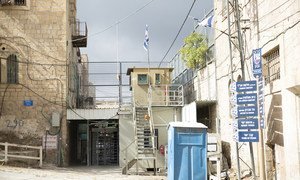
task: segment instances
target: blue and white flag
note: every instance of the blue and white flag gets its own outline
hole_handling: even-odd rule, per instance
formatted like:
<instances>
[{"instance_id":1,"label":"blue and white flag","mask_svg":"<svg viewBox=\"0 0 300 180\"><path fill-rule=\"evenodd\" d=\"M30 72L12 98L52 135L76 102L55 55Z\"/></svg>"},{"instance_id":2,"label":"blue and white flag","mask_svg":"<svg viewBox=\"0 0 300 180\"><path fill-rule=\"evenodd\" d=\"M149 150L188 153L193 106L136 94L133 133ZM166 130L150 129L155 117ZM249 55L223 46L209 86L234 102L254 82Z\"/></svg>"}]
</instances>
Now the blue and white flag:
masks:
<instances>
[{"instance_id":1,"label":"blue and white flag","mask_svg":"<svg viewBox=\"0 0 300 180\"><path fill-rule=\"evenodd\" d=\"M143 46L146 51L148 51L149 47L149 38L148 29L148 25L146 25L145 33L145 37L144 41Z\"/></svg>"},{"instance_id":2,"label":"blue and white flag","mask_svg":"<svg viewBox=\"0 0 300 180\"><path fill-rule=\"evenodd\" d=\"M215 19L214 21L214 15L212 15L206 18L197 24L201 25L199 26L210 27L214 27L214 23Z\"/></svg>"}]
</instances>

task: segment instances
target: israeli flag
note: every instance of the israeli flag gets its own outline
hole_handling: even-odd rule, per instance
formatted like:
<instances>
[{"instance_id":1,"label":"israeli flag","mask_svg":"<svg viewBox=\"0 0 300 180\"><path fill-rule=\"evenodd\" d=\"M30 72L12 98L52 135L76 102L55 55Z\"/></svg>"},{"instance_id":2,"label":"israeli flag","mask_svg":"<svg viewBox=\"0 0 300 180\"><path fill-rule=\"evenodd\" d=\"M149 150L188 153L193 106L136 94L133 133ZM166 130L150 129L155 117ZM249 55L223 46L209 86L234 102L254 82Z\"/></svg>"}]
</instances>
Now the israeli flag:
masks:
<instances>
[{"instance_id":1,"label":"israeli flag","mask_svg":"<svg viewBox=\"0 0 300 180\"><path fill-rule=\"evenodd\" d=\"M206 18L197 24L201 25L199 26L209 27L213 27L214 25L214 15L210 16Z\"/></svg>"},{"instance_id":2,"label":"israeli flag","mask_svg":"<svg viewBox=\"0 0 300 180\"><path fill-rule=\"evenodd\" d=\"M149 38L148 29L148 25L146 25L145 33L145 37L144 41L143 46L146 51L148 51L149 45Z\"/></svg>"}]
</instances>

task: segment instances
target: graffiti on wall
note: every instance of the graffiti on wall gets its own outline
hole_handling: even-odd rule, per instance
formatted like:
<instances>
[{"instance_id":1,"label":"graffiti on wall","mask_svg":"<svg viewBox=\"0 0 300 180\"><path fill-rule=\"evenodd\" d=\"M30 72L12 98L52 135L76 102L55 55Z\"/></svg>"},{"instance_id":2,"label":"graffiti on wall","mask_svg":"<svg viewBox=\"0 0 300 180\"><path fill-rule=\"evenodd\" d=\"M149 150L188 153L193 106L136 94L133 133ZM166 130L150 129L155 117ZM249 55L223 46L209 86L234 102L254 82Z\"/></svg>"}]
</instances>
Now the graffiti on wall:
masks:
<instances>
[{"instance_id":1,"label":"graffiti on wall","mask_svg":"<svg viewBox=\"0 0 300 180\"><path fill-rule=\"evenodd\" d=\"M24 121L23 120L15 119L13 120L8 120L6 121L6 125L9 129L10 128L14 129L18 127L22 127L24 125Z\"/></svg>"}]
</instances>

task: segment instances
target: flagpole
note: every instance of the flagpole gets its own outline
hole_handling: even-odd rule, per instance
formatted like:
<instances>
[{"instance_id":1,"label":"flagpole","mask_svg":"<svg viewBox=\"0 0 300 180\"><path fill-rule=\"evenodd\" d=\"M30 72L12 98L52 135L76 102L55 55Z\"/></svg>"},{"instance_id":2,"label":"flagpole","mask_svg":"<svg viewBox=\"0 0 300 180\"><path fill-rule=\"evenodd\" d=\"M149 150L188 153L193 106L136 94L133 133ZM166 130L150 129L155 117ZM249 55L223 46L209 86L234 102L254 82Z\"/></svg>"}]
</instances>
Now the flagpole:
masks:
<instances>
[{"instance_id":1,"label":"flagpole","mask_svg":"<svg viewBox=\"0 0 300 180\"><path fill-rule=\"evenodd\" d=\"M149 45L148 47L147 54L148 68L148 74L150 77L150 60L149 49ZM148 82L148 83L150 87L150 78Z\"/></svg>"},{"instance_id":2,"label":"flagpole","mask_svg":"<svg viewBox=\"0 0 300 180\"><path fill-rule=\"evenodd\" d=\"M153 118L151 113L152 101L152 92L150 74L150 62L149 39L148 25L146 25L145 39L144 46L144 47L147 52L148 69L148 114L150 118L150 121L152 121L151 119ZM155 176L157 172L156 165L156 154L155 152L155 157L153 161L154 169L154 174ZM152 140L154 144L154 139L152 136ZM152 127L153 131L155 131L154 130ZM151 132L153 133L155 132ZM153 124L152 125L153 127Z\"/></svg>"}]
</instances>

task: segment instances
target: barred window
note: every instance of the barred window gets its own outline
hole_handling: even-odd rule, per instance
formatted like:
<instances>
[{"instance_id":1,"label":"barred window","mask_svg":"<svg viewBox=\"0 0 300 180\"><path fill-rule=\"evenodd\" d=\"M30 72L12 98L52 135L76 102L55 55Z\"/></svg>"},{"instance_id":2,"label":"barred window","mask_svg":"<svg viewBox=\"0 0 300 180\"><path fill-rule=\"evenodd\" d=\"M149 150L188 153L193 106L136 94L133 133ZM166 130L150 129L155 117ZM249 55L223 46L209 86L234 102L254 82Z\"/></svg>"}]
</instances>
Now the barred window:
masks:
<instances>
[{"instance_id":1,"label":"barred window","mask_svg":"<svg viewBox=\"0 0 300 180\"><path fill-rule=\"evenodd\" d=\"M23 6L27 5L26 4L26 0L14 0L14 5Z\"/></svg>"},{"instance_id":2,"label":"barred window","mask_svg":"<svg viewBox=\"0 0 300 180\"><path fill-rule=\"evenodd\" d=\"M280 59L279 46L277 46L269 52L264 55L263 58L264 62L263 67L263 74L265 79L265 83L267 84L274 81L278 79L280 79Z\"/></svg>"},{"instance_id":3,"label":"barred window","mask_svg":"<svg viewBox=\"0 0 300 180\"><path fill-rule=\"evenodd\" d=\"M9 6L13 5L18 6L26 6L26 0L0 0L1 7L2 6Z\"/></svg>"},{"instance_id":4,"label":"barred window","mask_svg":"<svg viewBox=\"0 0 300 180\"><path fill-rule=\"evenodd\" d=\"M17 84L18 82L18 62L17 56L14 54L10 54L7 59L1 59L0 69L1 73L0 72L1 83Z\"/></svg>"}]
</instances>

